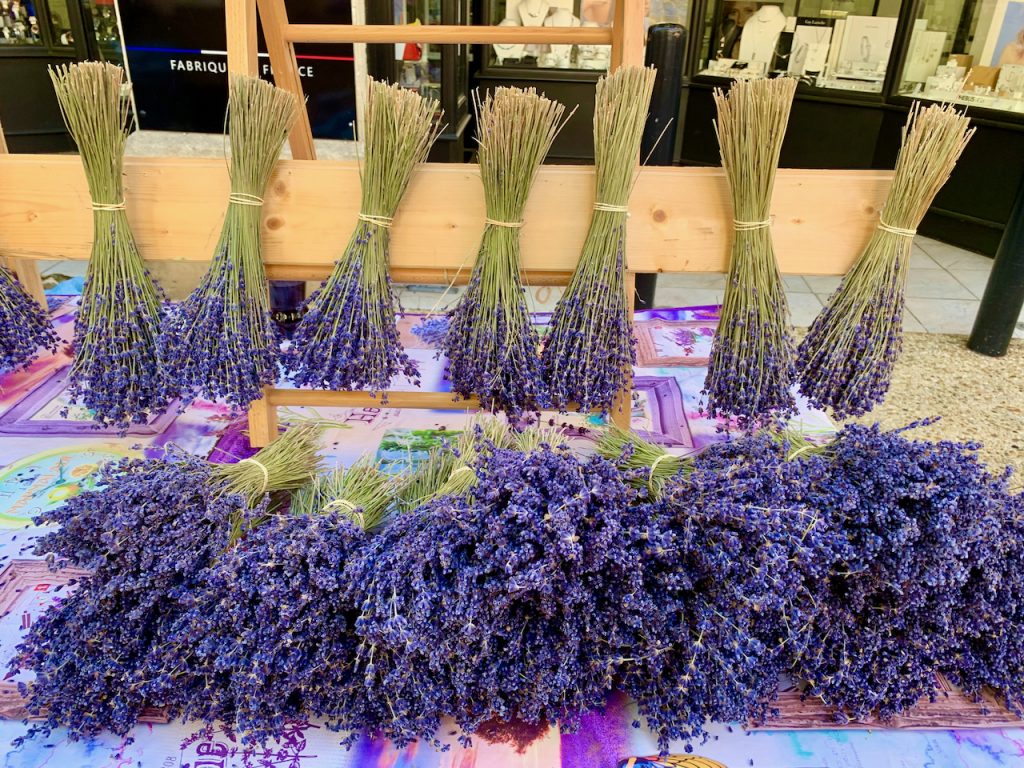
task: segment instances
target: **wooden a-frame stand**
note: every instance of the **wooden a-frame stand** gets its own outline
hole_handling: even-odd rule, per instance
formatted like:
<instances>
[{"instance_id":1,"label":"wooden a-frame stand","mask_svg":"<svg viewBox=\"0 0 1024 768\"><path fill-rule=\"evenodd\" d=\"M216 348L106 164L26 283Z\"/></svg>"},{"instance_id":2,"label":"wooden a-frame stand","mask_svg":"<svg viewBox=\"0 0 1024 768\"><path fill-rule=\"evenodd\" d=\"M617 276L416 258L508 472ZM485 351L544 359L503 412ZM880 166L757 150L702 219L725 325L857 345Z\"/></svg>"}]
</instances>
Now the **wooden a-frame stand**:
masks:
<instances>
[{"instance_id":1,"label":"wooden a-frame stand","mask_svg":"<svg viewBox=\"0 0 1024 768\"><path fill-rule=\"evenodd\" d=\"M558 28L310 25L288 24L283 0L226 0L229 71L256 74L256 1L277 86L302 94L294 43L576 43L612 45L612 66L643 63L643 3L633 0L617 2L614 28ZM293 159L280 162L268 186L263 207L263 253L269 279L318 280L327 275L358 215L360 181L356 162L316 161L308 117L304 109L289 138ZM642 170L630 201L627 242L627 285L629 305L633 306L633 275L638 272L726 271L732 228L728 188L722 169L663 167ZM803 274L844 274L870 237L891 178L889 172L793 170L779 170L773 198L773 236L782 271ZM0 155L0 253L34 295L43 297L35 259L88 259L92 238L90 200L79 158L69 155ZM208 261L217 239L230 188L223 160L192 158L127 158L124 166L127 212L142 255L149 261ZM391 273L395 282L444 283L467 280L484 225L485 211L480 177L475 164L427 164L417 170L396 217L391 243ZM547 165L540 169L526 209L521 233L523 274L530 285L565 285L585 239L594 199L593 167ZM278 406L381 407L380 399L366 393L269 388L248 412L252 445L267 445L276 435ZM446 409L475 409L475 401L453 401L451 393L390 392L388 407ZM622 393L616 422L629 424L629 393Z\"/></svg>"}]
</instances>

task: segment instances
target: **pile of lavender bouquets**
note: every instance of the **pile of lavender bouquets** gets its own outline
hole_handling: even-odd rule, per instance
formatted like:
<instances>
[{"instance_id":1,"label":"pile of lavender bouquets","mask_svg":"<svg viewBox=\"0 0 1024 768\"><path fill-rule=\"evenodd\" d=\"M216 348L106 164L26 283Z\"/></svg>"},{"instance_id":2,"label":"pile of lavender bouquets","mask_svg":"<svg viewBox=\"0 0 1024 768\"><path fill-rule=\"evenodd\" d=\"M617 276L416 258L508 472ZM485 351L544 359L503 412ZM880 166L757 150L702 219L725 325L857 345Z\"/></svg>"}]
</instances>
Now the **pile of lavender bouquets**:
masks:
<instances>
[{"instance_id":1,"label":"pile of lavender bouquets","mask_svg":"<svg viewBox=\"0 0 1024 768\"><path fill-rule=\"evenodd\" d=\"M936 673L944 673L972 693L993 686L1017 713L1024 703L1023 497L978 462L972 445L911 440L905 432L851 425L820 446L784 434L762 433L714 445L653 485L656 457L634 434L600 441L601 456L580 458L545 431L523 436L485 424L431 455L411 477L388 476L364 463L286 493L231 492L205 462L182 457L120 464L104 471L100 484L46 517L64 526L41 541L36 551L95 572L30 630L13 665L37 674L27 688L39 732L66 725L72 737L129 730L145 707L163 707L173 716L229 723L247 739L266 743L292 717L321 717L350 744L364 734L387 736L400 746L418 739L442 745L448 733L494 737L504 729L557 724L570 731L615 690L629 694L662 747L706 737L708 723L770 719L779 676L788 672L835 710L837 718L890 717L937 693Z\"/></svg>"}]
</instances>

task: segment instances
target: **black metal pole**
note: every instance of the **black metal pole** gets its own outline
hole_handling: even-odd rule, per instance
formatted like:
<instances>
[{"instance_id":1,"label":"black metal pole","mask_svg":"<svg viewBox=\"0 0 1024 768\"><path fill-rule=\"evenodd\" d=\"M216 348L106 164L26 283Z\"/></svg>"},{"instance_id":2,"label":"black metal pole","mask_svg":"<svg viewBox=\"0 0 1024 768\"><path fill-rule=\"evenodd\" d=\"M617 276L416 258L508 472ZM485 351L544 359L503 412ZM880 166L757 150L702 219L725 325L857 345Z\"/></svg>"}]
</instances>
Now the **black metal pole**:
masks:
<instances>
[{"instance_id":1,"label":"black metal pole","mask_svg":"<svg viewBox=\"0 0 1024 768\"><path fill-rule=\"evenodd\" d=\"M1000 243L973 328L967 344L968 348L981 354L997 357L1005 355L1024 303L1024 174L1022 176L1011 213Z\"/></svg>"},{"instance_id":2,"label":"black metal pole","mask_svg":"<svg viewBox=\"0 0 1024 768\"><path fill-rule=\"evenodd\" d=\"M686 29L679 24L664 23L652 25L648 32L646 50L646 64L655 66L657 73L652 95L651 106L641 145L641 159L649 165L662 166L672 164L677 131L681 98L683 61L686 44ZM636 275L636 309L644 309L654 307L657 274L640 273Z\"/></svg>"}]
</instances>

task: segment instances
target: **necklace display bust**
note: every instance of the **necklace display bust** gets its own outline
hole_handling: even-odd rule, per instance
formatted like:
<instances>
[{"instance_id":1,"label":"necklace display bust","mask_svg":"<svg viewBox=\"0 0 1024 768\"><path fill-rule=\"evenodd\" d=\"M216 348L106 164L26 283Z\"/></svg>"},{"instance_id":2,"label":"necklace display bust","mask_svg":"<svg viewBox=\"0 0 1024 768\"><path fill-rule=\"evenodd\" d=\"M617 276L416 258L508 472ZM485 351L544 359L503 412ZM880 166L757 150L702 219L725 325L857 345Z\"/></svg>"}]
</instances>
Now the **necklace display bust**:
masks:
<instances>
[{"instance_id":1,"label":"necklace display bust","mask_svg":"<svg viewBox=\"0 0 1024 768\"><path fill-rule=\"evenodd\" d=\"M780 7L775 5L764 5L744 24L739 47L739 57L741 61L771 63L779 37L786 25L786 17Z\"/></svg>"}]
</instances>

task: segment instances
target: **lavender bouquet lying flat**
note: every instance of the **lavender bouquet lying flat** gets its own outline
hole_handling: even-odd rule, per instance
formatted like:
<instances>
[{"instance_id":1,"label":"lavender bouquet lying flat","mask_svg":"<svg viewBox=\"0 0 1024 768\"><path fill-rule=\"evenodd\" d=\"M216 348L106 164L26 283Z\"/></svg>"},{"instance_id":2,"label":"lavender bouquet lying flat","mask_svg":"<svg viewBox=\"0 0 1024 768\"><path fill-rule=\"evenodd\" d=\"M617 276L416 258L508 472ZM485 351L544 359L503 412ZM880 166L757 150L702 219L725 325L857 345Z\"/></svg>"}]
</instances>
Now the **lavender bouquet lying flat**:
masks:
<instances>
[{"instance_id":1,"label":"lavender bouquet lying flat","mask_svg":"<svg viewBox=\"0 0 1024 768\"><path fill-rule=\"evenodd\" d=\"M359 221L345 251L329 277L307 303L305 313L296 330L284 363L295 385L336 390L386 390L397 373L416 380L419 371L401 347L395 318L396 304L388 271L388 260L391 223L417 164L423 161L438 133L434 102L404 88L377 82L370 78L363 132L366 154L361 169L362 195Z\"/></svg>"},{"instance_id":2,"label":"lavender bouquet lying flat","mask_svg":"<svg viewBox=\"0 0 1024 768\"><path fill-rule=\"evenodd\" d=\"M801 391L815 407L829 408L839 417L863 415L885 398L894 365L902 349L902 313L913 238L917 227L938 191L942 188L974 131L968 129L969 119L949 105L923 108L916 103L908 118L892 184L876 228L864 251L816 319L799 348L797 360Z\"/></svg>"},{"instance_id":3,"label":"lavender bouquet lying flat","mask_svg":"<svg viewBox=\"0 0 1024 768\"><path fill-rule=\"evenodd\" d=\"M794 370L789 308L775 257L770 228L770 204L776 169L797 82L792 77L734 82L728 93L714 92L719 115L715 125L732 198L734 235L720 321L714 337L704 390L709 414L714 417L734 418L741 429L754 429L770 421L783 418L795 411L795 401L790 391Z\"/></svg>"},{"instance_id":4,"label":"lavender bouquet lying flat","mask_svg":"<svg viewBox=\"0 0 1024 768\"><path fill-rule=\"evenodd\" d=\"M223 400L233 407L243 407L262 396L262 388L277 381L279 346L278 332L270 316L269 290L260 249L262 197L296 113L297 101L293 94L256 78L237 76L231 81L229 98L230 164L231 192L222 231L210 266L196 290L166 318L162 328L161 351L166 372L182 395Z\"/></svg>"},{"instance_id":5,"label":"lavender bouquet lying flat","mask_svg":"<svg viewBox=\"0 0 1024 768\"><path fill-rule=\"evenodd\" d=\"M635 356L635 343L624 284L627 203L632 186L655 75L654 68L624 67L598 82L594 123L596 174L596 200L590 226L579 261L567 289L555 308L543 352L543 368L551 404L563 411L572 406L582 411L597 409L607 412L629 384Z\"/></svg>"},{"instance_id":6,"label":"lavender bouquet lying flat","mask_svg":"<svg viewBox=\"0 0 1024 768\"><path fill-rule=\"evenodd\" d=\"M147 423L151 416L164 411L176 393L164 376L158 358L158 339L163 297L144 266L130 228L125 209L123 183L124 146L131 127L131 106L122 69L114 65L88 62L51 69L50 74L66 125L79 149L88 182L93 212L93 243L75 323L74 358L69 378L70 401L87 407L99 424L127 430L130 425Z\"/></svg>"},{"instance_id":7,"label":"lavender bouquet lying flat","mask_svg":"<svg viewBox=\"0 0 1024 768\"><path fill-rule=\"evenodd\" d=\"M448 375L454 392L463 397L478 396L485 409L515 412L544 404L545 398L539 353L539 337L532 325L521 278L519 229L522 225L522 215L535 174L563 123L564 107L528 89L500 87L481 101L476 97L480 169L487 209L484 233L469 285L458 304L449 314L450 324L441 347L448 359Z\"/></svg>"},{"instance_id":8,"label":"lavender bouquet lying flat","mask_svg":"<svg viewBox=\"0 0 1024 768\"><path fill-rule=\"evenodd\" d=\"M0 264L0 374L28 367L37 357L42 348L56 353L58 341L48 315L21 286L10 272Z\"/></svg>"}]
</instances>

